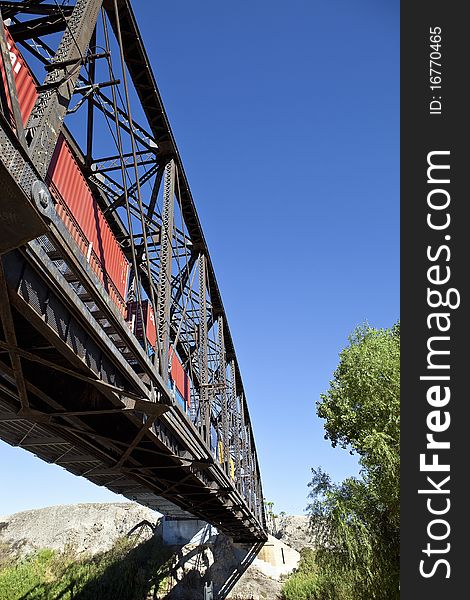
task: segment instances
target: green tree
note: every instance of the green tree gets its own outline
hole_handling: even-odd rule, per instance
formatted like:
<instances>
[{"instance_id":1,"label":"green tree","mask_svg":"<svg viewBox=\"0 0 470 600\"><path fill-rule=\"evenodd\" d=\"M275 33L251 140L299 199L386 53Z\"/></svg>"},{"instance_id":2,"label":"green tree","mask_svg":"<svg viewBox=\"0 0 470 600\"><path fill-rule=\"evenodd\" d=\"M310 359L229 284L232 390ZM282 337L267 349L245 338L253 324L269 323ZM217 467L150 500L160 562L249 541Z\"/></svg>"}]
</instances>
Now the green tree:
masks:
<instances>
[{"instance_id":1,"label":"green tree","mask_svg":"<svg viewBox=\"0 0 470 600\"><path fill-rule=\"evenodd\" d=\"M398 323L392 329L375 329L365 325L356 329L349 339L349 345L340 353L340 360L328 390L317 404L317 414L325 420L325 438L330 440L333 446L339 446L359 455L361 469L359 478L350 478L339 484L334 484L328 475L319 468L312 470L313 478L309 485L311 502L308 508L319 545L315 557L317 568L315 575L316 591L308 599L355 600L396 600L399 596L399 388L400 328Z\"/></svg>"}]
</instances>

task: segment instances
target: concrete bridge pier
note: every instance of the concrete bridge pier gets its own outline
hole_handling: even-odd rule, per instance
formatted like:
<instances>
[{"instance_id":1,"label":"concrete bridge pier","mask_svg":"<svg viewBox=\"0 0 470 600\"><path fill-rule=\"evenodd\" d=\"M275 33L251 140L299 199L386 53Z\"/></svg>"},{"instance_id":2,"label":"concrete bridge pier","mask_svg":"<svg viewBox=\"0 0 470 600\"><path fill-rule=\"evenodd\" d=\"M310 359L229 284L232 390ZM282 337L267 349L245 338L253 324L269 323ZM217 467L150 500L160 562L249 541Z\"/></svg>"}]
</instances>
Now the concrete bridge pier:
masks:
<instances>
[{"instance_id":1,"label":"concrete bridge pier","mask_svg":"<svg viewBox=\"0 0 470 600\"><path fill-rule=\"evenodd\" d=\"M184 546L188 544L199 546L210 543L218 533L217 529L203 520L198 519L169 517L165 516L163 520L163 525L162 532L163 542L167 545L177 545Z\"/></svg>"},{"instance_id":2,"label":"concrete bridge pier","mask_svg":"<svg viewBox=\"0 0 470 600\"><path fill-rule=\"evenodd\" d=\"M256 595L259 581L270 581L274 596L280 590L280 578L297 567L300 554L271 535L266 542L247 544L235 543L227 536L218 532L216 528L202 520L187 518L164 517L162 525L162 535L165 545L176 547L168 598L175 600L224 600L232 590L236 597L239 591L242 597Z\"/></svg>"}]
</instances>

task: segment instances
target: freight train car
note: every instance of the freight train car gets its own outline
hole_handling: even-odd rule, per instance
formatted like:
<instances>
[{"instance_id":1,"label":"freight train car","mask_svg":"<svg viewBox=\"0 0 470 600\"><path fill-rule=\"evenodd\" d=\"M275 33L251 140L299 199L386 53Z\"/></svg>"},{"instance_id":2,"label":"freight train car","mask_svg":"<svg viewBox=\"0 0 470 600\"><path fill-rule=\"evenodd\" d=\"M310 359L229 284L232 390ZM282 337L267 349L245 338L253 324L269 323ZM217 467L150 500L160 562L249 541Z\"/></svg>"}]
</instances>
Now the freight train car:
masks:
<instances>
[{"instance_id":1,"label":"freight train car","mask_svg":"<svg viewBox=\"0 0 470 600\"><path fill-rule=\"evenodd\" d=\"M58 141L49 169L46 180L53 195L57 201L56 210L89 262L92 268L103 283L106 290L123 315L127 306L125 302L129 270L129 264L119 244L113 234L79 166L65 137L61 134Z\"/></svg>"},{"instance_id":2,"label":"freight train car","mask_svg":"<svg viewBox=\"0 0 470 600\"><path fill-rule=\"evenodd\" d=\"M45 179L56 202L56 210L91 267L101 280L111 299L128 322L134 335L143 343L144 330L140 313L135 302L126 300L130 265L103 214L80 167L80 162L64 135L60 135ZM26 124L38 96L35 78L16 45L6 26L5 31L21 114L24 124ZM175 351L171 348L169 382L183 410L188 413L190 407L191 387L189 377ZM147 342L154 350L156 342L156 331L154 314L148 300L143 300L142 304ZM0 58L0 73L3 84L0 88L5 105L11 110L11 102L7 92L6 78L2 60ZM10 119L13 124L13 117L10 113Z\"/></svg>"},{"instance_id":3,"label":"freight train car","mask_svg":"<svg viewBox=\"0 0 470 600\"><path fill-rule=\"evenodd\" d=\"M26 124L31 112L37 98L37 94L35 82L31 72L14 42L7 28L5 28L6 39L16 86L20 110L24 124ZM2 92L7 89L3 60L0 59L0 70L3 86L0 86ZM8 106L11 111L11 103L8 94L4 93L4 97ZM11 120L13 115L10 115Z\"/></svg>"},{"instance_id":4,"label":"freight train car","mask_svg":"<svg viewBox=\"0 0 470 600\"><path fill-rule=\"evenodd\" d=\"M170 384L174 391L176 399L178 400L182 409L187 413L190 409L190 398L191 392L190 383L190 379L181 362L177 354L172 347L169 353L171 367L170 372Z\"/></svg>"},{"instance_id":5,"label":"freight train car","mask_svg":"<svg viewBox=\"0 0 470 600\"><path fill-rule=\"evenodd\" d=\"M153 310L148 300L143 300L141 304L142 308L142 313L138 307L138 303L134 301L128 301L127 306L126 319L129 323L131 330L143 345L144 333L144 329L146 334L147 343L153 348L155 348L157 336L155 319ZM142 315L143 314L145 329L142 325Z\"/></svg>"},{"instance_id":6,"label":"freight train car","mask_svg":"<svg viewBox=\"0 0 470 600\"><path fill-rule=\"evenodd\" d=\"M56 202L56 210L93 270L98 276L115 305L128 322L134 335L143 343L144 330L140 313L135 302L126 300L130 265L102 212L83 173L80 162L64 134L60 134L46 177L46 182ZM6 26L5 31L22 119L25 126L38 96L34 76L16 45ZM175 351L171 348L169 382L182 409L188 414L190 407L190 379ZM143 300L142 305L147 343L154 350L156 342L156 331L154 313L148 300ZM0 91L3 95L4 104L11 110L11 102L8 95L3 62L0 58ZM10 119L13 124L13 117L10 113Z\"/></svg>"},{"instance_id":7,"label":"freight train car","mask_svg":"<svg viewBox=\"0 0 470 600\"><path fill-rule=\"evenodd\" d=\"M110 297L124 316L126 309L126 296L129 272L129 263L111 230L83 174L78 161L64 135L61 133L47 174L46 181L56 202L56 210L92 268L101 280ZM21 114L25 125L37 98L36 82L32 73L17 47L7 28L5 28L7 40ZM3 80L3 90L7 90L3 61L0 60L1 75ZM11 103L7 93L3 93L7 102L11 109Z\"/></svg>"}]
</instances>

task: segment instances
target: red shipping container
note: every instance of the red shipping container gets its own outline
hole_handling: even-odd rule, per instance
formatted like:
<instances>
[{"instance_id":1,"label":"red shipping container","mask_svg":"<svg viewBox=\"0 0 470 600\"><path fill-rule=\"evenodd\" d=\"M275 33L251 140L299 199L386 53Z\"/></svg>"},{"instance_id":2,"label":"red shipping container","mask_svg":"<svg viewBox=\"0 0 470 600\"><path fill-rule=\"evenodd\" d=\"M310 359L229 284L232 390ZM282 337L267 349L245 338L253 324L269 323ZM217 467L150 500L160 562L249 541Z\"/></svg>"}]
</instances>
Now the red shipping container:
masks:
<instances>
[{"instance_id":1,"label":"red shipping container","mask_svg":"<svg viewBox=\"0 0 470 600\"><path fill-rule=\"evenodd\" d=\"M94 197L65 137L61 133L48 172L48 179L52 185L50 190L57 195L66 203L66 208L58 205L57 211L67 225L66 213L68 208L71 214L91 246L86 249L85 253L89 256L93 254L102 271L101 278L108 292L112 295L111 287L115 287L121 298L125 300L129 268L129 264L119 244L115 238L103 214Z\"/></svg>"},{"instance_id":2,"label":"red shipping container","mask_svg":"<svg viewBox=\"0 0 470 600\"><path fill-rule=\"evenodd\" d=\"M56 209L83 253L89 260L91 266L100 278L114 303L118 306L119 310L124 313L129 268L129 264L94 198L69 146L61 133L52 159L47 178L53 194L58 202ZM7 28L5 28L20 108L25 125L37 98L35 79L17 47ZM5 76L2 59L0 62L0 71L5 87Z\"/></svg>"},{"instance_id":3,"label":"red shipping container","mask_svg":"<svg viewBox=\"0 0 470 600\"><path fill-rule=\"evenodd\" d=\"M174 350L170 347L171 375L171 377L178 391L181 394L189 409L190 405L190 380L188 375L184 369L181 362L178 357Z\"/></svg>"},{"instance_id":4,"label":"red shipping container","mask_svg":"<svg viewBox=\"0 0 470 600\"><path fill-rule=\"evenodd\" d=\"M20 109L22 115L23 123L26 124L31 112L37 97L37 92L34 78L29 68L15 44L7 28L5 28L7 44L10 54L10 58L12 66ZM6 90L6 81L3 63L3 60L0 60L0 71L4 87ZM8 96L7 100L10 107L10 100Z\"/></svg>"},{"instance_id":5,"label":"red shipping container","mask_svg":"<svg viewBox=\"0 0 470 600\"><path fill-rule=\"evenodd\" d=\"M155 319L153 310L148 300L142 300L142 309L145 325L146 337L148 342L152 348L155 348L157 336ZM144 333L143 332L141 311L138 308L137 302L132 301L127 303L126 321L133 324L133 332L139 341L143 340Z\"/></svg>"}]
</instances>

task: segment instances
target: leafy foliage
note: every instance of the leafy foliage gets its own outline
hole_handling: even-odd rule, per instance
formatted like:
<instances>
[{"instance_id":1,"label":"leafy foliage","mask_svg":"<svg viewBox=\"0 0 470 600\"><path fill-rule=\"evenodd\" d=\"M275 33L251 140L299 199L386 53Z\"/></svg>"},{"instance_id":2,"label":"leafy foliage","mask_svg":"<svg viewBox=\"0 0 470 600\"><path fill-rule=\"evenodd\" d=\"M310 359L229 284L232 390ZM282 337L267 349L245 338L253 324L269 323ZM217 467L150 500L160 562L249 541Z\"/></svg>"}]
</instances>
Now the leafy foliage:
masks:
<instances>
[{"instance_id":1,"label":"leafy foliage","mask_svg":"<svg viewBox=\"0 0 470 600\"><path fill-rule=\"evenodd\" d=\"M290 576L284 585L282 590L284 600L309 600L317 597L320 588L318 578L318 568L315 561L315 555L314 551L308 548L304 548L301 552L299 565L295 572Z\"/></svg>"},{"instance_id":2,"label":"leafy foliage","mask_svg":"<svg viewBox=\"0 0 470 600\"><path fill-rule=\"evenodd\" d=\"M309 485L311 502L308 508L319 545L315 555L314 566L302 562L298 571L283 589L286 600L297 597L289 592L289 584L301 576L306 594L300 590L298 597L307 600L397 600L399 595L399 386L400 328L398 323L391 329L374 329L366 325L357 328L350 338L349 345L340 353L340 362L328 389L317 404L317 414L325 420L325 437L332 443L359 455L361 470L359 478L349 478L337 485L321 468L312 469L313 477Z\"/></svg>"},{"instance_id":3,"label":"leafy foliage","mask_svg":"<svg viewBox=\"0 0 470 600\"><path fill-rule=\"evenodd\" d=\"M60 553L49 549L42 550L33 555L17 560L13 558L4 562L0 571L0 600L93 600L97 598L101 600L145 600L150 593L161 588L168 573L170 553L156 538L137 545L138 539L125 537L117 541L111 550L93 557L78 556L70 549Z\"/></svg>"}]
</instances>

